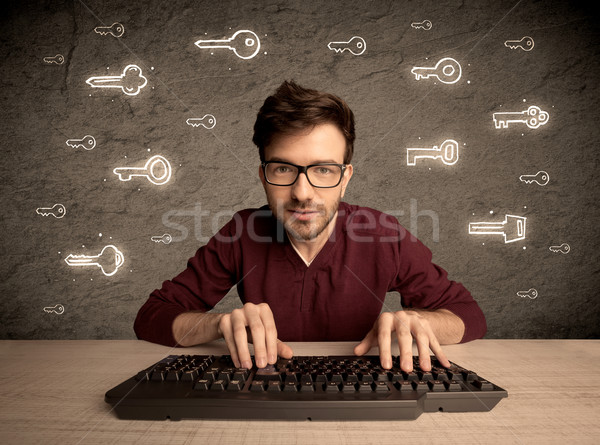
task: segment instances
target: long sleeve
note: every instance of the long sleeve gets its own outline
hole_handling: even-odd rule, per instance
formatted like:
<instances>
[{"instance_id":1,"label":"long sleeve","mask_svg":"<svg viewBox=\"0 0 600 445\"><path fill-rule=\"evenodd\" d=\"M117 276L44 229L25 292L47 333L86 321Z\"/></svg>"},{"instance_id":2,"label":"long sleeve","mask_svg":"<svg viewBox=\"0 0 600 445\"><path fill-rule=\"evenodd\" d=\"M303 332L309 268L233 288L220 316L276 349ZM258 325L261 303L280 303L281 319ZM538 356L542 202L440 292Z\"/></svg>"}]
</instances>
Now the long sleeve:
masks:
<instances>
[{"instance_id":1,"label":"long sleeve","mask_svg":"<svg viewBox=\"0 0 600 445\"><path fill-rule=\"evenodd\" d=\"M447 272L442 268L432 262L432 254L430 250L400 225L400 241L395 247L395 258L398 272L391 285L390 291L398 291L401 295L402 306L406 308L437 309L447 309L459 317L465 325L465 331L461 343L484 337L487 329L485 317L481 309L468 290L460 283L449 280Z\"/></svg>"},{"instance_id":2,"label":"long sleeve","mask_svg":"<svg viewBox=\"0 0 600 445\"><path fill-rule=\"evenodd\" d=\"M237 263L239 244L239 236L231 235L236 233L235 226L235 218L228 223L190 258L184 271L171 280L164 281L161 288L153 291L145 303L138 312L134 325L134 330L138 338L152 342L170 346L177 346L172 330L173 321L181 313L191 311L208 311L218 303L237 281L238 269Z\"/></svg>"}]
</instances>

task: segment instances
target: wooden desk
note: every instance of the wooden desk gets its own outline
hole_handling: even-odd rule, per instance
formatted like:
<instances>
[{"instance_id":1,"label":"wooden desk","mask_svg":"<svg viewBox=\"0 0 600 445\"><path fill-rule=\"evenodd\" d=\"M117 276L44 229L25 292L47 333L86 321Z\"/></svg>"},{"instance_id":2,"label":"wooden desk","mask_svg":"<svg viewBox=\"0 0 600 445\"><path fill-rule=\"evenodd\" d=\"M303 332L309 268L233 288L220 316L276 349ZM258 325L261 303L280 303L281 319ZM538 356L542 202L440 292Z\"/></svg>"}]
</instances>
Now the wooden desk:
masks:
<instances>
[{"instance_id":1,"label":"wooden desk","mask_svg":"<svg viewBox=\"0 0 600 445\"><path fill-rule=\"evenodd\" d=\"M420 444L489 444L595 444L600 443L600 340L479 340L466 344L443 347L449 358L462 366L472 369L508 391L509 396L488 413L424 413L415 421L312 421L205 421L201 420L165 421L130 421L117 419L104 401L104 392L169 354L224 354L228 352L222 340L200 347L175 350L141 341L74 341L0 341L0 444L220 444L371 444L401 443ZM290 343L296 355L352 354L353 343Z\"/></svg>"}]
</instances>

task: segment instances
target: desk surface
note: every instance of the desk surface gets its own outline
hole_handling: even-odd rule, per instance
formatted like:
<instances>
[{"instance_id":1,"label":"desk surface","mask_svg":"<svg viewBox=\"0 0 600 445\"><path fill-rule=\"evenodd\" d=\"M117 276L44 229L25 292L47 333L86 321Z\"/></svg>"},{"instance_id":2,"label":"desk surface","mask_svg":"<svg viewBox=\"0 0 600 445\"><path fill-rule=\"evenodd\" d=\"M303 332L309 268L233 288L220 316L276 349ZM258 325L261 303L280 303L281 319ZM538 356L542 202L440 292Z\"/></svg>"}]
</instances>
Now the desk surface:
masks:
<instances>
[{"instance_id":1,"label":"desk surface","mask_svg":"<svg viewBox=\"0 0 600 445\"><path fill-rule=\"evenodd\" d=\"M485 444L598 443L600 435L600 340L479 340L466 344L443 347L449 359L480 374L508 391L509 396L488 413L424 413L414 421L312 421L217 421L213 420L151 421L118 420L104 401L104 392L169 354L226 354L225 344L220 340L200 347L174 349L141 341L0 341L0 442L7 444L182 444L270 444L279 443L310 444L377 444L394 443L429 444L436 443ZM290 343L296 355L352 354L353 343Z\"/></svg>"}]
</instances>

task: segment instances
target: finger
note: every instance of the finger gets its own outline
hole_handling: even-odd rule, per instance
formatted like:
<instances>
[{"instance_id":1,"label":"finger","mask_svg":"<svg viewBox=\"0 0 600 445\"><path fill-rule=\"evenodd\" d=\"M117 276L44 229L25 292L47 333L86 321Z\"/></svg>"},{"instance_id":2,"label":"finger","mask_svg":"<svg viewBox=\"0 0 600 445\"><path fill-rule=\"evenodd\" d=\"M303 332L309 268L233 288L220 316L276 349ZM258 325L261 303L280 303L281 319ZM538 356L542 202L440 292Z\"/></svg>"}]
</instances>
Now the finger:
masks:
<instances>
[{"instance_id":1,"label":"finger","mask_svg":"<svg viewBox=\"0 0 600 445\"><path fill-rule=\"evenodd\" d=\"M452 366L446 355L442 349L437 339L433 333L432 333L430 337L430 344L429 346L434 354L442 365L447 368Z\"/></svg>"},{"instance_id":2,"label":"finger","mask_svg":"<svg viewBox=\"0 0 600 445\"><path fill-rule=\"evenodd\" d=\"M418 351L419 359L419 367L424 371L431 371L431 361L429 349L430 344L430 340L428 334L421 324L417 322L413 328L413 335L415 339Z\"/></svg>"},{"instance_id":3,"label":"finger","mask_svg":"<svg viewBox=\"0 0 600 445\"><path fill-rule=\"evenodd\" d=\"M362 355L370 351L373 346L376 342L376 336L375 331L376 330L372 329L359 344L354 347L354 354L358 356Z\"/></svg>"},{"instance_id":4,"label":"finger","mask_svg":"<svg viewBox=\"0 0 600 445\"><path fill-rule=\"evenodd\" d=\"M412 344L413 340L408 320L402 318L396 319L396 328L399 350L400 366L403 371L410 372L413 370Z\"/></svg>"},{"instance_id":5,"label":"finger","mask_svg":"<svg viewBox=\"0 0 600 445\"><path fill-rule=\"evenodd\" d=\"M293 356L293 352L292 348L288 345L284 343L279 340L277 340L277 352L278 356L288 359L292 358Z\"/></svg>"},{"instance_id":6,"label":"finger","mask_svg":"<svg viewBox=\"0 0 600 445\"><path fill-rule=\"evenodd\" d=\"M254 353L256 365L259 368L264 368L267 364L267 354L265 340L265 331L262 320L258 311L250 310L252 311L246 311L246 315L248 326L252 336L252 342L254 346Z\"/></svg>"},{"instance_id":7,"label":"finger","mask_svg":"<svg viewBox=\"0 0 600 445\"><path fill-rule=\"evenodd\" d=\"M252 365L251 357L248 346L248 337L246 331L247 322L243 310L237 309L231 312L231 321L234 340L240 362L242 367L250 369Z\"/></svg>"},{"instance_id":8,"label":"finger","mask_svg":"<svg viewBox=\"0 0 600 445\"><path fill-rule=\"evenodd\" d=\"M266 356L268 364L275 364L277 361L278 344L277 346L277 331L273 315L271 310L267 304L260 305L260 315L264 329L265 334L266 352Z\"/></svg>"},{"instance_id":9,"label":"finger","mask_svg":"<svg viewBox=\"0 0 600 445\"><path fill-rule=\"evenodd\" d=\"M391 369L392 365L391 342L391 333L394 329L393 316L391 313L385 313L378 319L378 332L377 337L381 364L384 369Z\"/></svg>"},{"instance_id":10,"label":"finger","mask_svg":"<svg viewBox=\"0 0 600 445\"><path fill-rule=\"evenodd\" d=\"M230 318L230 314L225 314L221 319L219 325L219 329L220 329L229 351L233 362L236 367L240 367L241 365L238 354L233 335L232 327Z\"/></svg>"}]
</instances>

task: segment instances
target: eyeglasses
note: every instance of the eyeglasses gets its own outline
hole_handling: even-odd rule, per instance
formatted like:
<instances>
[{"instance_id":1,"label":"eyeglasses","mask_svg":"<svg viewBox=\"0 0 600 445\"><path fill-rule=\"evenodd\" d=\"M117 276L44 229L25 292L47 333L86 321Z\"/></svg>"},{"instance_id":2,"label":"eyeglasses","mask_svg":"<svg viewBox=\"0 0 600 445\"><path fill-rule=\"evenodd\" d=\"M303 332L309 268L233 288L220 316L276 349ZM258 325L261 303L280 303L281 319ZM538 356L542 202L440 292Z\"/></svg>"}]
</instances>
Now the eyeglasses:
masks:
<instances>
[{"instance_id":1,"label":"eyeglasses","mask_svg":"<svg viewBox=\"0 0 600 445\"><path fill-rule=\"evenodd\" d=\"M342 177L347 165L346 164L326 163L313 164L306 166L302 166L286 162L276 161L266 161L261 164L266 181L271 185L282 186L289 186L295 183L300 173L304 173L312 186L319 188L329 188L336 187L341 181Z\"/></svg>"}]
</instances>

